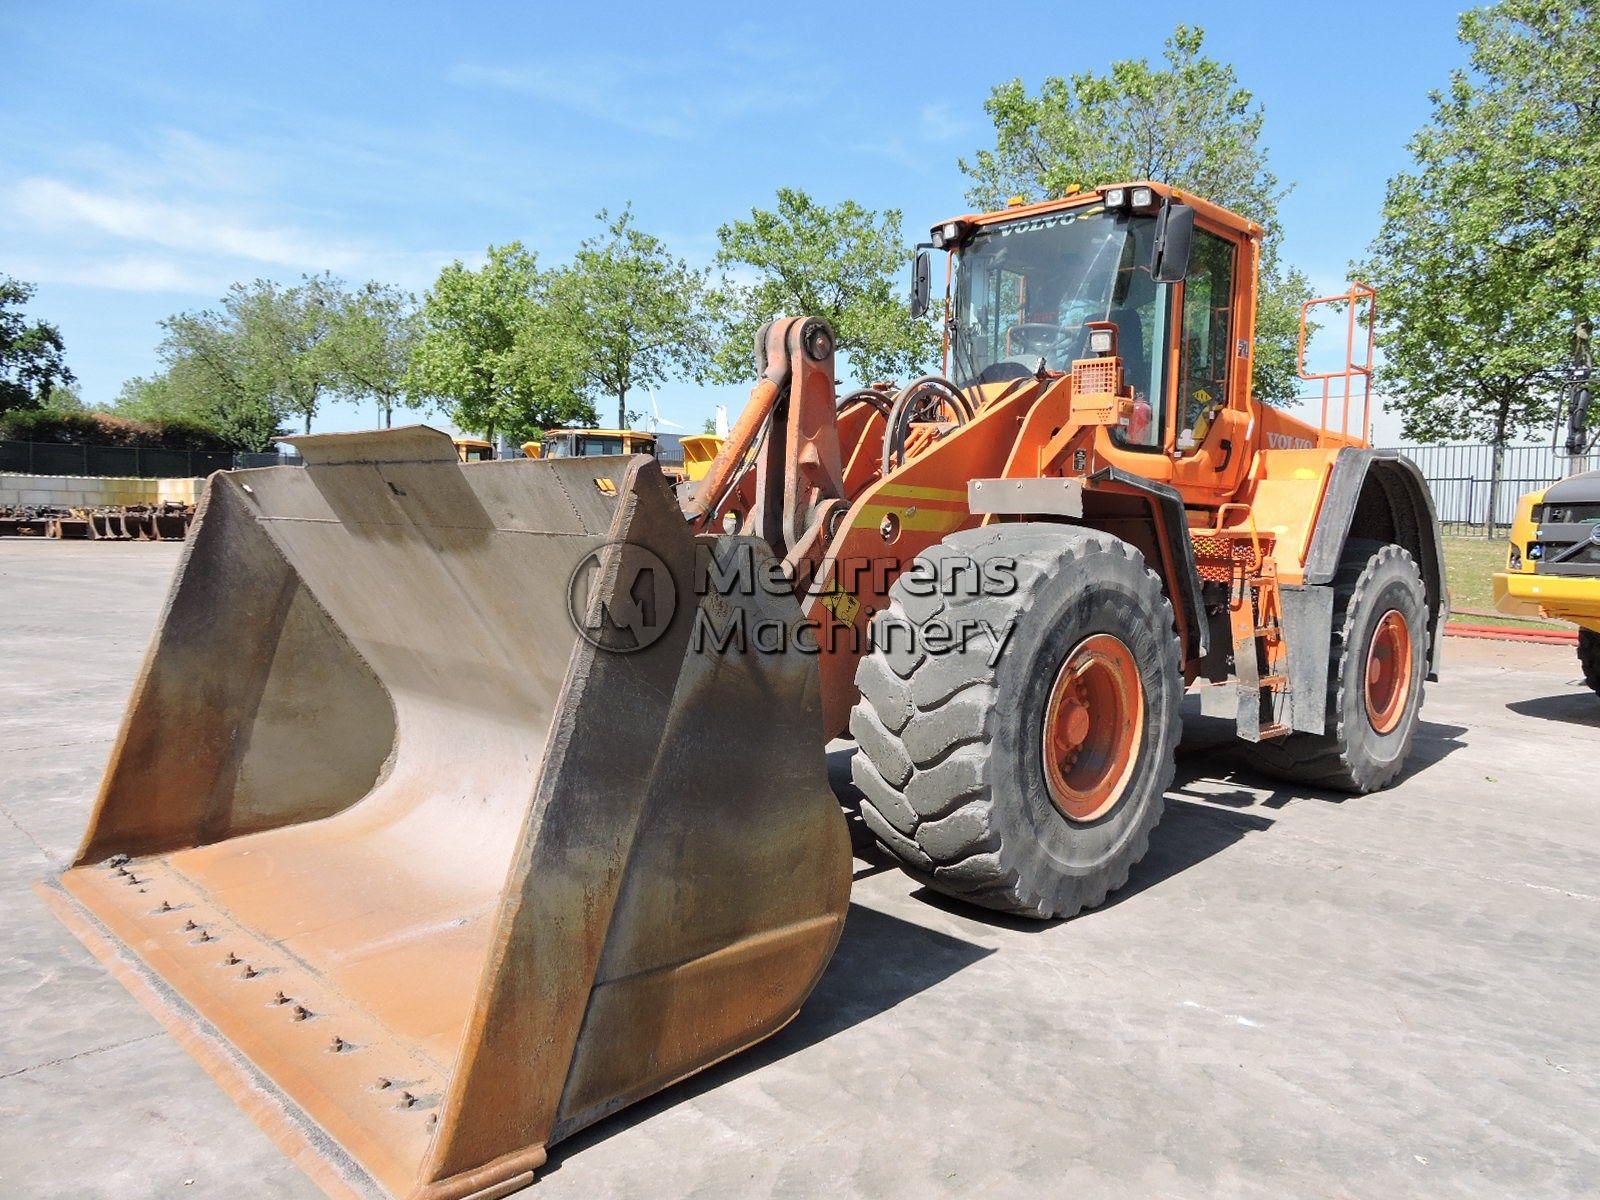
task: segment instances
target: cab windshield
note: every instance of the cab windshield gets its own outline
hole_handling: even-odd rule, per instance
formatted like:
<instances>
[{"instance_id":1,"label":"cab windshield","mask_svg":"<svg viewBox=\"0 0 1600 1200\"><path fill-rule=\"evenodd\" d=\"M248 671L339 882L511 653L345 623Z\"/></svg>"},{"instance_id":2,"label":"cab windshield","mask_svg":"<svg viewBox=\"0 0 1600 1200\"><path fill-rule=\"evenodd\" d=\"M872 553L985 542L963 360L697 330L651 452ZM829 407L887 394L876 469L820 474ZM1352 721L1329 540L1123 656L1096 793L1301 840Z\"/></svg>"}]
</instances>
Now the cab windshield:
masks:
<instances>
[{"instance_id":1,"label":"cab windshield","mask_svg":"<svg viewBox=\"0 0 1600 1200\"><path fill-rule=\"evenodd\" d=\"M619 435L588 433L571 434L567 433L553 433L547 437L546 457L552 457L620 455L627 452L654 454L655 448L653 441L646 439L630 439L633 445L625 447L623 437Z\"/></svg>"},{"instance_id":2,"label":"cab windshield","mask_svg":"<svg viewBox=\"0 0 1600 1200\"><path fill-rule=\"evenodd\" d=\"M1169 285L1155 283L1149 268L1156 223L1154 216L1108 213L1099 205L1029 218L980 230L959 254L952 328L951 372L962 385L1003 381L1034 374L1041 362L1049 370L1068 371L1075 359L1089 357L1087 321L1110 321L1118 327L1118 353L1137 401L1164 396L1160 347L1166 343Z\"/></svg>"}]
</instances>

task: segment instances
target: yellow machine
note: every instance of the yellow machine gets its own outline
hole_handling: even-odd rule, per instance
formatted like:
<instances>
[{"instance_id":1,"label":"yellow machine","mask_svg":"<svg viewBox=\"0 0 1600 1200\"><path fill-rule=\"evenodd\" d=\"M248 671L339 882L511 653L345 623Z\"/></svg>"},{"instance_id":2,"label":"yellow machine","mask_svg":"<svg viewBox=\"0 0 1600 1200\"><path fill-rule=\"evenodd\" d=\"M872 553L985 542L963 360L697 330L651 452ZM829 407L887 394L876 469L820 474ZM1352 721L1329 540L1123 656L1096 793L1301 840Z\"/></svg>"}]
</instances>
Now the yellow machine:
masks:
<instances>
[{"instance_id":1,"label":"yellow machine","mask_svg":"<svg viewBox=\"0 0 1600 1200\"><path fill-rule=\"evenodd\" d=\"M641 431L612 429L556 429L546 431L540 441L528 441L522 447L525 457L549 459L587 457L621 454L640 454L659 457L659 443L655 434ZM663 473L675 484L689 477L684 467L662 464Z\"/></svg>"},{"instance_id":2,"label":"yellow machine","mask_svg":"<svg viewBox=\"0 0 1600 1200\"><path fill-rule=\"evenodd\" d=\"M681 440L684 453L684 474L688 481L697 482L704 478L724 444L725 439L714 434L685 435Z\"/></svg>"},{"instance_id":3,"label":"yellow machine","mask_svg":"<svg viewBox=\"0 0 1600 1200\"><path fill-rule=\"evenodd\" d=\"M693 489L670 490L646 433L555 430L538 458L466 463L447 435L424 427L292 438L306 464L213 475L131 698L82 847L51 893L59 912L303 1166L335 1194L490 1200L529 1183L552 1143L771 1034L793 1018L828 964L845 922L851 879L849 830L827 782L827 741L849 730L863 823L916 879L965 902L1036 919L1063 918L1105 901L1146 851L1174 775L1184 690L1192 685L1268 769L1311 786L1365 793L1392 784L1405 767L1449 606L1432 500L1414 464L1366 445L1372 289L1343 293L1347 366L1323 376L1323 411L1300 418L1262 403L1251 387L1261 225L1160 183L1134 182L940 223L931 243L948 254L944 374L839 394L829 322L790 315L761 328L751 400ZM913 312L929 308L927 253L914 268Z\"/></svg>"},{"instance_id":4,"label":"yellow machine","mask_svg":"<svg viewBox=\"0 0 1600 1200\"><path fill-rule=\"evenodd\" d=\"M493 446L488 440L469 437L455 437L453 441L459 463L463 463L494 460L495 456Z\"/></svg>"},{"instance_id":5,"label":"yellow machine","mask_svg":"<svg viewBox=\"0 0 1600 1200\"><path fill-rule=\"evenodd\" d=\"M525 443L523 449L527 457L544 458L581 457L622 454L647 454L653 457L657 455L657 439L654 434L640 431L611 429L554 429L546 431L540 441ZM527 453L530 446L539 448L535 453Z\"/></svg>"},{"instance_id":6,"label":"yellow machine","mask_svg":"<svg viewBox=\"0 0 1600 1200\"><path fill-rule=\"evenodd\" d=\"M1520 498L1510 535L1506 569L1494 575L1495 607L1508 615L1538 616L1572 622L1579 626L1579 657L1587 684L1600 695L1600 471L1587 471Z\"/></svg>"}]
</instances>

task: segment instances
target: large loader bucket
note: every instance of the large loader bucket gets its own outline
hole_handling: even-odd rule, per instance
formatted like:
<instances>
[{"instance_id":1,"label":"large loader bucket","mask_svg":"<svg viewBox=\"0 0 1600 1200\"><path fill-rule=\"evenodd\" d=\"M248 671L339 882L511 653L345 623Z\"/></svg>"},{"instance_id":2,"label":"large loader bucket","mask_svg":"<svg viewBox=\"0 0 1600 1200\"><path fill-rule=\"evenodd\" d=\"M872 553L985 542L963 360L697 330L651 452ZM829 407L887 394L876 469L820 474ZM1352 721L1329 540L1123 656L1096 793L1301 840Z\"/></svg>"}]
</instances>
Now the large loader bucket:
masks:
<instances>
[{"instance_id":1,"label":"large loader bucket","mask_svg":"<svg viewBox=\"0 0 1600 1200\"><path fill-rule=\"evenodd\" d=\"M775 1031L793 1016L824 968L842 927L849 888L848 833L826 783L815 659L694 643L697 607L792 623L801 613L789 596L695 597L692 539L654 461L644 457L459 464L448 436L422 428L296 439L308 464L213 476L121 729L83 847L56 895L58 911L329 1192L435 1198L502 1195L530 1181L550 1143ZM569 614L569 580L586 562L590 601L575 606L597 632L582 638Z\"/></svg>"}]
</instances>

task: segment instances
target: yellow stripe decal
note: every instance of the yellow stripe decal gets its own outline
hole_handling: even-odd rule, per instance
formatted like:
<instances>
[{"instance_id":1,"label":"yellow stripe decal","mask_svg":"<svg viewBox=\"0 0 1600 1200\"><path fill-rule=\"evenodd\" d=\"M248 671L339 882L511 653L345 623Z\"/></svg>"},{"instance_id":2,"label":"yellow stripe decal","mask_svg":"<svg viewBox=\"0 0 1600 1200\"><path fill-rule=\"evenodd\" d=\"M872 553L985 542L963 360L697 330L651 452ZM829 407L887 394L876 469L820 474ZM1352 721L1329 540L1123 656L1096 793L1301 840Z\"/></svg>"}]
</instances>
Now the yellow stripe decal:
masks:
<instances>
[{"instance_id":1,"label":"yellow stripe decal","mask_svg":"<svg viewBox=\"0 0 1600 1200\"><path fill-rule=\"evenodd\" d=\"M882 505L874 504L863 507L852 527L860 529L877 529L887 515L895 515L903 530L940 533L952 531L975 520L969 512L940 509L920 509L908 516L905 509L896 505Z\"/></svg>"},{"instance_id":2,"label":"yellow stripe decal","mask_svg":"<svg viewBox=\"0 0 1600 1200\"><path fill-rule=\"evenodd\" d=\"M876 494L880 497L911 500L923 499L928 500L965 501L967 497L966 489L953 489L895 484L883 486Z\"/></svg>"}]
</instances>

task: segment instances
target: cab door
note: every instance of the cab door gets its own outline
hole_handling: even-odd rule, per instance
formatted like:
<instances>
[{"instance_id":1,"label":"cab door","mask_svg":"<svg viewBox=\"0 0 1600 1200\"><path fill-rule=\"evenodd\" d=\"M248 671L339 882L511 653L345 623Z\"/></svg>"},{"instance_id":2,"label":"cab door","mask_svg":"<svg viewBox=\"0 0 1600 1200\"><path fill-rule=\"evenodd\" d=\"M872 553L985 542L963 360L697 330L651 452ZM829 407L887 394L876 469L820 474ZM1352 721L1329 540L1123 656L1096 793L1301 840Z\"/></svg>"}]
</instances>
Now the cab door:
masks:
<instances>
[{"instance_id":1,"label":"cab door","mask_svg":"<svg viewBox=\"0 0 1600 1200\"><path fill-rule=\"evenodd\" d=\"M1172 439L1173 481L1191 504L1220 503L1236 491L1248 468L1254 436L1250 390L1252 304L1247 283L1255 277L1254 243L1240 244L1216 232L1196 228L1189 268L1181 289L1176 332Z\"/></svg>"}]
</instances>

